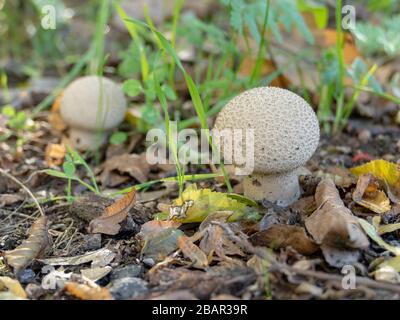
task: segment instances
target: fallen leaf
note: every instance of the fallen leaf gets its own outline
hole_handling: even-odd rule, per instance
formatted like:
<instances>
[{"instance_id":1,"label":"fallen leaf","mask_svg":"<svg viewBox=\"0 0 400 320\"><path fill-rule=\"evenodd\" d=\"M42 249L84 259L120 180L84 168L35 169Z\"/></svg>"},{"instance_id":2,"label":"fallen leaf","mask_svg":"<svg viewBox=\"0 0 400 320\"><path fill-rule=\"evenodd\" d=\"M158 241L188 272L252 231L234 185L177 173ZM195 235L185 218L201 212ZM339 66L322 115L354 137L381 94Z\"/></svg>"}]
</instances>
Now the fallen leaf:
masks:
<instances>
[{"instance_id":1,"label":"fallen leaf","mask_svg":"<svg viewBox=\"0 0 400 320\"><path fill-rule=\"evenodd\" d=\"M337 248L330 246L321 245L321 249L324 255L325 260L332 266L337 268L341 268L346 265L354 265L358 261L360 254L359 250L355 249L341 248Z\"/></svg>"},{"instance_id":2,"label":"fallen leaf","mask_svg":"<svg viewBox=\"0 0 400 320\"><path fill-rule=\"evenodd\" d=\"M327 178L331 178L334 182L336 186L341 188L345 188L349 187L357 182L356 178L348 169L343 167L334 166L328 168L324 171L320 170L314 173L315 177Z\"/></svg>"},{"instance_id":3,"label":"fallen leaf","mask_svg":"<svg viewBox=\"0 0 400 320\"><path fill-rule=\"evenodd\" d=\"M90 233L101 233L109 235L114 235L118 233L121 227L120 224L127 217L129 210L135 202L136 194L136 190L132 188L132 191L127 194L122 198L106 208L105 208L104 212L100 217L93 219L90 223L88 228Z\"/></svg>"},{"instance_id":4,"label":"fallen leaf","mask_svg":"<svg viewBox=\"0 0 400 320\"><path fill-rule=\"evenodd\" d=\"M328 263L334 262L331 266L338 266L347 259L342 260L338 258L337 249L341 249L345 251L368 247L369 243L368 239L358 224L357 218L353 215L349 209L345 207L335 186L334 182L330 179L324 179L317 186L315 197L318 209L310 216L305 221L306 229L312 236L315 242L320 245L325 258ZM343 253L342 258L348 256L348 253Z\"/></svg>"},{"instance_id":5,"label":"fallen leaf","mask_svg":"<svg viewBox=\"0 0 400 320\"><path fill-rule=\"evenodd\" d=\"M69 266L74 266L86 263L91 262L91 267L102 267L107 265L115 258L116 254L110 250L106 248L101 248L101 249L76 256L70 257L60 257L44 259L38 260L48 265Z\"/></svg>"},{"instance_id":6,"label":"fallen leaf","mask_svg":"<svg viewBox=\"0 0 400 320\"><path fill-rule=\"evenodd\" d=\"M4 206L11 205L13 204L24 200L24 197L21 196L17 194L1 194L0 197L0 206Z\"/></svg>"},{"instance_id":7,"label":"fallen leaf","mask_svg":"<svg viewBox=\"0 0 400 320\"><path fill-rule=\"evenodd\" d=\"M95 282L101 279L111 272L112 270L113 269L109 266L104 266L106 267L98 267L86 269L81 269L80 271L83 277Z\"/></svg>"},{"instance_id":8,"label":"fallen leaf","mask_svg":"<svg viewBox=\"0 0 400 320\"><path fill-rule=\"evenodd\" d=\"M258 60L249 56L242 60L242 62L240 66L238 71L240 75L246 77L251 75L255 66ZM260 72L260 76L265 77L277 71L276 65L273 60L265 59L262 62ZM283 75L284 74L280 74L276 77L274 77L270 84L272 86L286 88L290 85L290 80Z\"/></svg>"},{"instance_id":9,"label":"fallen leaf","mask_svg":"<svg viewBox=\"0 0 400 320\"><path fill-rule=\"evenodd\" d=\"M389 265L384 266L380 267L375 271L373 273L375 280L380 281L388 282L398 284L400 283L400 275L398 274L398 270L397 270Z\"/></svg>"},{"instance_id":10,"label":"fallen leaf","mask_svg":"<svg viewBox=\"0 0 400 320\"><path fill-rule=\"evenodd\" d=\"M75 297L82 300L114 300L111 294L107 288L103 288L98 286L90 286L85 284L81 284L73 282L66 282L64 288L65 291Z\"/></svg>"},{"instance_id":11,"label":"fallen leaf","mask_svg":"<svg viewBox=\"0 0 400 320\"><path fill-rule=\"evenodd\" d=\"M370 223L363 219L360 218L358 219L359 223L369 237L377 243L378 245L387 250L398 256L400 255L400 248L392 246L387 243L379 236L377 231L374 226L370 224Z\"/></svg>"},{"instance_id":12,"label":"fallen leaf","mask_svg":"<svg viewBox=\"0 0 400 320\"><path fill-rule=\"evenodd\" d=\"M127 173L141 183L145 183L148 179L148 175L150 171L150 164L146 160L146 152L139 155L135 154L126 154L115 156L111 158L104 162L102 166L102 172L100 176L100 180L103 186L107 186L114 187L121 183L121 179L117 179L114 184L112 180L112 174L116 173L120 176Z\"/></svg>"},{"instance_id":13,"label":"fallen leaf","mask_svg":"<svg viewBox=\"0 0 400 320\"><path fill-rule=\"evenodd\" d=\"M250 237L250 242L255 246L266 246L275 249L286 248L284 247L290 246L300 253L304 255L310 255L314 253L319 249L318 245L308 237L304 229L304 228L298 226L281 224L274 224L267 229L257 232Z\"/></svg>"},{"instance_id":14,"label":"fallen leaf","mask_svg":"<svg viewBox=\"0 0 400 320\"><path fill-rule=\"evenodd\" d=\"M161 261L178 248L178 244L177 242L178 238L184 234L181 230L169 227L165 229L160 230L151 236L147 238L143 246L141 253L142 256L146 256L147 258L151 258L156 261Z\"/></svg>"},{"instance_id":15,"label":"fallen leaf","mask_svg":"<svg viewBox=\"0 0 400 320\"><path fill-rule=\"evenodd\" d=\"M400 169L399 165L382 159L371 161L363 165L352 168L350 171L354 174L358 176L369 173L376 177L384 182L389 197L394 203L399 203L400 199Z\"/></svg>"},{"instance_id":16,"label":"fallen leaf","mask_svg":"<svg viewBox=\"0 0 400 320\"><path fill-rule=\"evenodd\" d=\"M59 166L63 164L65 155L66 155L66 147L62 144L55 144L51 143L47 145L45 152L45 162L46 160L48 166L50 167L55 166Z\"/></svg>"},{"instance_id":17,"label":"fallen leaf","mask_svg":"<svg viewBox=\"0 0 400 320\"><path fill-rule=\"evenodd\" d=\"M255 213L255 210L247 206L247 202L240 202L240 196L235 198L235 195L212 191L211 189L197 189L196 184L192 184L187 188L185 189L180 198L176 199L170 208L170 213L163 212L156 216L156 218L161 220L166 219L175 220L184 223L201 222L206 218L209 213L219 211L231 211L232 215L230 216L229 221L234 221L248 217L251 218L251 215Z\"/></svg>"},{"instance_id":18,"label":"fallen leaf","mask_svg":"<svg viewBox=\"0 0 400 320\"><path fill-rule=\"evenodd\" d=\"M45 250L50 241L47 228L47 217L42 216L36 220L31 227L28 233L28 238L21 243L16 249L4 252L4 256L8 265L10 265L13 269L15 274L17 274L21 271L27 266Z\"/></svg>"},{"instance_id":19,"label":"fallen leaf","mask_svg":"<svg viewBox=\"0 0 400 320\"><path fill-rule=\"evenodd\" d=\"M27 295L25 291L22 287L18 280L13 279L9 277L3 276L1 277L0 278L0 291L4 291L4 289L7 289L7 291L19 298L26 299Z\"/></svg>"},{"instance_id":20,"label":"fallen leaf","mask_svg":"<svg viewBox=\"0 0 400 320\"><path fill-rule=\"evenodd\" d=\"M205 269L208 265L208 259L205 253L186 236L183 235L178 237L177 241L178 243L178 247L186 257L190 259L194 268L203 269Z\"/></svg>"},{"instance_id":21,"label":"fallen leaf","mask_svg":"<svg viewBox=\"0 0 400 320\"><path fill-rule=\"evenodd\" d=\"M172 220L164 221L153 220L147 222L141 226L141 229L138 235L141 237L145 240L147 240L152 237L158 232L169 228L177 229L181 224L181 223Z\"/></svg>"},{"instance_id":22,"label":"fallen leaf","mask_svg":"<svg viewBox=\"0 0 400 320\"><path fill-rule=\"evenodd\" d=\"M399 229L400 229L400 223L392 223L394 224L380 225L378 228L378 234L381 235L387 233L393 232Z\"/></svg>"},{"instance_id":23,"label":"fallen leaf","mask_svg":"<svg viewBox=\"0 0 400 320\"><path fill-rule=\"evenodd\" d=\"M317 186L315 197L318 209L309 217L304 221L308 232L312 235L314 239L317 243L336 247L359 248L364 248L369 245L369 241L358 224L357 218L353 215L349 209L345 207L340 197L339 193L331 179L324 179Z\"/></svg>"},{"instance_id":24,"label":"fallen leaf","mask_svg":"<svg viewBox=\"0 0 400 320\"><path fill-rule=\"evenodd\" d=\"M344 33L344 43L343 50L344 60L345 64L351 64L356 58L360 56L360 54L357 49L354 39L350 33ZM317 42L321 43L325 47L332 47L336 46L337 37L336 30L328 28L323 30L321 34L322 35L321 39L317 39Z\"/></svg>"},{"instance_id":25,"label":"fallen leaf","mask_svg":"<svg viewBox=\"0 0 400 320\"><path fill-rule=\"evenodd\" d=\"M379 214L383 214L391 209L390 202L386 195L383 191L378 189L379 188L379 184L376 178L371 174L364 174L359 177L356 187L352 195L353 200L358 204L369 209L374 212Z\"/></svg>"}]
</instances>

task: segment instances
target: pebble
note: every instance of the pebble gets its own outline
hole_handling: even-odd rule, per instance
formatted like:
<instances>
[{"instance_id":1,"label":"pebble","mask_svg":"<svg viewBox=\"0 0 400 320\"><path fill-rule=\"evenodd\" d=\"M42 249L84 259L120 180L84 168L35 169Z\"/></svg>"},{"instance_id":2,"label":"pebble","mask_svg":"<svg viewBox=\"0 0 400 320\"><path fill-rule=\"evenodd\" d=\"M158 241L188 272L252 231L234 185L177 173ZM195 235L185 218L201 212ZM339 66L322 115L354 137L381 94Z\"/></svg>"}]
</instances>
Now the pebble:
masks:
<instances>
[{"instance_id":1,"label":"pebble","mask_svg":"<svg viewBox=\"0 0 400 320\"><path fill-rule=\"evenodd\" d=\"M151 258L146 258L144 259L143 260L143 264L144 264L149 267L153 267L155 265L155 261Z\"/></svg>"},{"instance_id":2,"label":"pebble","mask_svg":"<svg viewBox=\"0 0 400 320\"><path fill-rule=\"evenodd\" d=\"M135 222L132 217L128 215L126 220L122 223L120 231L122 233L135 233L139 232L139 227Z\"/></svg>"},{"instance_id":3,"label":"pebble","mask_svg":"<svg viewBox=\"0 0 400 320\"><path fill-rule=\"evenodd\" d=\"M36 276L36 275L32 269L26 269L22 271L21 272L18 276L18 279L21 284L25 284L32 283L34 280Z\"/></svg>"},{"instance_id":4,"label":"pebble","mask_svg":"<svg viewBox=\"0 0 400 320\"><path fill-rule=\"evenodd\" d=\"M101 234L86 234L88 235L84 235L84 240L83 238L84 243L83 245L85 250L88 251L96 250L101 248Z\"/></svg>"},{"instance_id":5,"label":"pebble","mask_svg":"<svg viewBox=\"0 0 400 320\"><path fill-rule=\"evenodd\" d=\"M131 277L135 277L133 278L140 276L143 270L143 267L140 265L128 265L114 270L111 274L111 280L114 280L122 278Z\"/></svg>"},{"instance_id":6,"label":"pebble","mask_svg":"<svg viewBox=\"0 0 400 320\"><path fill-rule=\"evenodd\" d=\"M29 283L25 288L27 295L30 299L36 300L46 293L46 292L40 285L33 283Z\"/></svg>"},{"instance_id":7,"label":"pebble","mask_svg":"<svg viewBox=\"0 0 400 320\"><path fill-rule=\"evenodd\" d=\"M366 129L362 129L358 134L358 138L363 144L367 144L368 142L371 138L371 133L370 131Z\"/></svg>"},{"instance_id":8,"label":"pebble","mask_svg":"<svg viewBox=\"0 0 400 320\"><path fill-rule=\"evenodd\" d=\"M109 289L110 293L112 294L115 299L121 300L134 298L140 295L148 293L148 283L140 278L132 277L124 277L113 281Z\"/></svg>"}]
</instances>

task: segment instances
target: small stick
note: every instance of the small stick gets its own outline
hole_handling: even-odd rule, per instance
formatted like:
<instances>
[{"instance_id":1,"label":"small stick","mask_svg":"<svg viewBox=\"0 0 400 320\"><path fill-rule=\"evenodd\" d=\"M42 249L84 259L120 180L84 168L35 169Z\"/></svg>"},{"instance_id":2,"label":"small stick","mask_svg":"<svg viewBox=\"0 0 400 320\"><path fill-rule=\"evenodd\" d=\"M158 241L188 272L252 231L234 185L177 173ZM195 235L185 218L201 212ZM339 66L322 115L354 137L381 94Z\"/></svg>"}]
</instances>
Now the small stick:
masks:
<instances>
[{"instance_id":1,"label":"small stick","mask_svg":"<svg viewBox=\"0 0 400 320\"><path fill-rule=\"evenodd\" d=\"M8 173L4 170L0 168L0 173L2 174L16 183L22 188L23 188L26 193L32 198L36 205L39 211L42 216L45 216L44 212L36 198L30 190L21 182L10 174Z\"/></svg>"}]
</instances>

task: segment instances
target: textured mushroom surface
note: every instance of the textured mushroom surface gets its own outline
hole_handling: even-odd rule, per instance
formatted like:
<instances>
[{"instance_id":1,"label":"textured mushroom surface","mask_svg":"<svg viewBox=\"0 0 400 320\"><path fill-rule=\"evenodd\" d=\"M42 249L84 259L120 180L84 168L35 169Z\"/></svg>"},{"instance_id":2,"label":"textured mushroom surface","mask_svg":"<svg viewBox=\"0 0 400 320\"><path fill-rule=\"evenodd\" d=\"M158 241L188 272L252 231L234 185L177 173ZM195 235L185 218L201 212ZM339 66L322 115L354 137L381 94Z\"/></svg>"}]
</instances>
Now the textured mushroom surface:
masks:
<instances>
[{"instance_id":1,"label":"textured mushroom surface","mask_svg":"<svg viewBox=\"0 0 400 320\"><path fill-rule=\"evenodd\" d=\"M228 129L241 129L254 128L254 157L255 171L278 173L294 169L302 165L312 156L319 142L319 126L317 118L313 110L303 98L288 90L275 87L261 87L246 91L232 99L222 110L217 117L214 127L219 130Z\"/></svg>"},{"instance_id":2,"label":"textured mushroom surface","mask_svg":"<svg viewBox=\"0 0 400 320\"><path fill-rule=\"evenodd\" d=\"M125 115L126 105L126 100L123 92L119 85L107 78L96 76L86 76L73 81L64 91L61 100L60 112L63 119L68 125L75 128L94 131L97 130L108 130L117 126L121 123Z\"/></svg>"}]
</instances>

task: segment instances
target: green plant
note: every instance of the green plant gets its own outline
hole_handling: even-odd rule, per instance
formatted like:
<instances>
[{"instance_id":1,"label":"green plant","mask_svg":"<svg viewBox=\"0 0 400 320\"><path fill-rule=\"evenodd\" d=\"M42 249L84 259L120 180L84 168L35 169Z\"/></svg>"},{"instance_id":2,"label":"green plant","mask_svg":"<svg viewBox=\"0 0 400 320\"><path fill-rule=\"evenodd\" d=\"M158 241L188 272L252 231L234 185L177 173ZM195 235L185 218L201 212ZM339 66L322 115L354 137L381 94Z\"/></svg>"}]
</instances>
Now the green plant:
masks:
<instances>
[{"instance_id":1,"label":"green plant","mask_svg":"<svg viewBox=\"0 0 400 320\"><path fill-rule=\"evenodd\" d=\"M85 187L92 192L96 194L100 195L100 191L94 174L90 167L87 163L81 156L78 152L69 147L68 146L67 151L63 165L63 171L60 171L51 169L47 169L42 171L49 175L67 180L67 186L66 190L68 202L73 200L72 189L72 181L76 181ZM76 175L77 167L81 166L85 169L86 173L89 177L90 183L84 181Z\"/></svg>"},{"instance_id":2,"label":"green plant","mask_svg":"<svg viewBox=\"0 0 400 320\"><path fill-rule=\"evenodd\" d=\"M384 54L390 57L398 56L400 53L400 40L399 36L400 28L400 14L395 16L387 17L386 16L382 17L382 21L379 25L375 25L370 22L357 22L356 27L352 32L356 39L357 46L365 55L374 56L372 55Z\"/></svg>"},{"instance_id":3,"label":"green plant","mask_svg":"<svg viewBox=\"0 0 400 320\"><path fill-rule=\"evenodd\" d=\"M176 65L182 73L189 91L193 105L200 122L201 128L205 130L208 134L208 140L213 153L217 152L214 144L213 144L211 136L209 133L209 129L207 121L207 116L204 107L203 103L200 96L199 91L191 76L187 72L183 66L177 54L169 42L155 27L138 20L132 19L128 21L137 25L142 26L151 30L153 34L158 40L157 40L162 49L173 59ZM225 181L229 191L231 192L232 188L230 184L229 178L224 167L223 163L221 163L221 169L223 173Z\"/></svg>"}]
</instances>

